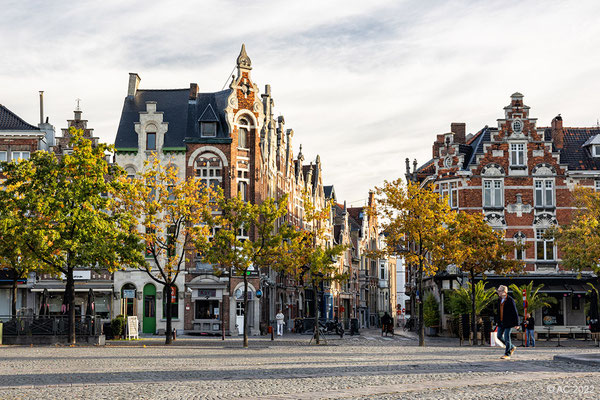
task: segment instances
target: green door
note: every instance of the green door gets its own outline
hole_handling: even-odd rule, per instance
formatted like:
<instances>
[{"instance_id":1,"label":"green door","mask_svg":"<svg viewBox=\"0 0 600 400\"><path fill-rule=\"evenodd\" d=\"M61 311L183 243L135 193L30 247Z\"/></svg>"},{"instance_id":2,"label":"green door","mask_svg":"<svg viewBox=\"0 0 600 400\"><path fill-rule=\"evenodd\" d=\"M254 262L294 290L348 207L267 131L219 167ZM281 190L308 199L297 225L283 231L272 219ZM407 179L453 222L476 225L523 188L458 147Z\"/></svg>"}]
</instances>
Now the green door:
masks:
<instances>
[{"instance_id":1,"label":"green door","mask_svg":"<svg viewBox=\"0 0 600 400\"><path fill-rule=\"evenodd\" d=\"M144 302L143 326L142 329L143 333L150 333L154 334L156 331L156 287L151 283L145 285L143 290Z\"/></svg>"}]
</instances>

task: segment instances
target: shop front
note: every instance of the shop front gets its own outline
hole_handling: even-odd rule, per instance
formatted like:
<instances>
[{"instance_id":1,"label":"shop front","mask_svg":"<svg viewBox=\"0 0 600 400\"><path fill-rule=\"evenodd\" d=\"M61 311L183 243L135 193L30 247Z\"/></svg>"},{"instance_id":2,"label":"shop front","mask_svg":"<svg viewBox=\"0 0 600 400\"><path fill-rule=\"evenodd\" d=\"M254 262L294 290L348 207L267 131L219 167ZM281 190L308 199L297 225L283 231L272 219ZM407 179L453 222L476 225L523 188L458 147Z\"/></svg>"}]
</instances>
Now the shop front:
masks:
<instances>
[{"instance_id":1,"label":"shop front","mask_svg":"<svg viewBox=\"0 0 600 400\"><path fill-rule=\"evenodd\" d=\"M227 288L227 282L213 276L208 277L204 276L195 278L187 284L188 291L191 291L191 303L190 310L185 311L190 314L191 326L188 326L188 330L196 334L217 335L222 333L223 313L229 315L223 303Z\"/></svg>"}]
</instances>

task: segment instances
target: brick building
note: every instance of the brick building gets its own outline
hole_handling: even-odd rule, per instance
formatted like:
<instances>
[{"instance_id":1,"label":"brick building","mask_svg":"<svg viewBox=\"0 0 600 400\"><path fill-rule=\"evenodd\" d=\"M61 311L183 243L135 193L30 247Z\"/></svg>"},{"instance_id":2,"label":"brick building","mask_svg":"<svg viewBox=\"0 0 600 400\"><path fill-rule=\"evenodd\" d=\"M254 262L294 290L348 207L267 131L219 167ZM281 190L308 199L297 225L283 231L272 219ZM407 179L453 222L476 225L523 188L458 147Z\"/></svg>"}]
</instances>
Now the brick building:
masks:
<instances>
[{"instance_id":1,"label":"brick building","mask_svg":"<svg viewBox=\"0 0 600 400\"><path fill-rule=\"evenodd\" d=\"M134 177L142 168L145 160L154 152L164 161L176 165L181 178L195 177L223 189L225 196L239 196L246 201L259 202L269 197L276 198L288 194L288 213L283 222L305 227L302 192L306 192L315 206L324 207L325 199L320 157L306 165L301 150L294 156L292 143L294 131L286 128L284 116L275 116L271 87L267 84L262 95L251 76L252 64L243 45L237 60L237 72L227 89L219 92L202 93L194 82L186 89L140 89L140 75L131 74L115 143L116 150L115 161ZM201 333L220 333L222 325L229 334L242 333L242 277L215 274L212 266L193 256L176 283L174 327L179 330ZM257 334L272 320L279 309L283 309L290 329L294 318L314 315L315 293L286 276L267 269L250 275L249 334ZM164 296L144 271L127 270L114 273L115 299L114 309L128 315L137 315L142 322L142 332L151 333L164 328L163 310ZM241 231L239 237L252 239L253 232ZM332 231L333 218L325 222L328 232ZM334 237L330 232L326 240L331 246ZM265 294L260 300L256 295L259 289Z\"/></svg>"},{"instance_id":2,"label":"brick building","mask_svg":"<svg viewBox=\"0 0 600 400\"><path fill-rule=\"evenodd\" d=\"M597 277L591 272L576 273L562 269L561 256L553 241L544 238L544 233L550 227L569 222L573 212L572 189L579 184L600 190L600 128L564 128L561 115L554 118L549 127L538 127L536 118L530 116L530 108L523 103L523 94L514 93L508 106L504 107L504 117L497 120L497 127L486 126L474 134L466 135L465 123L453 123L449 133L438 135L433 145L432 159L419 168L413 167L412 172L407 159L407 179L433 185L440 195L445 196L453 209L471 212L481 212L492 227L504 231L507 240L527 244L526 250L516 252L512 256L525 262L524 274L505 277L491 274L486 276L488 285L511 284L521 285L533 280L535 285L544 284L542 291L557 299L557 304L537 311L536 324L564 326L583 325L587 322L584 310L587 297L586 282L597 282ZM464 283L459 271L451 267L431 282L431 286L440 298L442 310L448 290ZM407 292L414 287L408 279ZM415 294L413 290L411 298L414 307Z\"/></svg>"}]
</instances>

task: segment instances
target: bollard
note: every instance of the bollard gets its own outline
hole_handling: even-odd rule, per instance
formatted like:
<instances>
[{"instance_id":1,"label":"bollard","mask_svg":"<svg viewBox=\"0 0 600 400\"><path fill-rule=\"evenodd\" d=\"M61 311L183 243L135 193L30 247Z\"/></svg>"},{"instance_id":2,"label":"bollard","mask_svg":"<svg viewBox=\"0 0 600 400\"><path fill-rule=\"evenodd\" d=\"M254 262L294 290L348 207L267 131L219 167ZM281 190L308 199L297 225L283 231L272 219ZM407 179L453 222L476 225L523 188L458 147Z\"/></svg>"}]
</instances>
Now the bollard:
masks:
<instances>
[{"instance_id":1,"label":"bollard","mask_svg":"<svg viewBox=\"0 0 600 400\"><path fill-rule=\"evenodd\" d=\"M274 331L272 326L268 327L270 328L271 338L272 342L274 339Z\"/></svg>"},{"instance_id":2,"label":"bollard","mask_svg":"<svg viewBox=\"0 0 600 400\"><path fill-rule=\"evenodd\" d=\"M176 330L174 327L173 331L173 335L172 333L173 341L177 340L176 339Z\"/></svg>"}]
</instances>

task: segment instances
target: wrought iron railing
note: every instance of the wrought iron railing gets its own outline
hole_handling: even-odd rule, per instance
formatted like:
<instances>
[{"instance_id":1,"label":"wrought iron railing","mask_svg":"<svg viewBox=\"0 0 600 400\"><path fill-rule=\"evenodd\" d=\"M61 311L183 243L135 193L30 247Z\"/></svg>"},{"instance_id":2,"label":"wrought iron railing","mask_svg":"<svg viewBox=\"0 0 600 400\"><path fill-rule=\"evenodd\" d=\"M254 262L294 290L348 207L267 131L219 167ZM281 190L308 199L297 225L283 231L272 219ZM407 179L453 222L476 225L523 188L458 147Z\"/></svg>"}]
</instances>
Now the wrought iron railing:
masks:
<instances>
[{"instance_id":1,"label":"wrought iron railing","mask_svg":"<svg viewBox=\"0 0 600 400\"><path fill-rule=\"evenodd\" d=\"M3 322L3 336L37 336L46 335L51 336L68 334L68 316L20 316L14 317L0 315L0 322ZM76 335L83 336L95 336L102 334L102 324L99 317L86 316L84 317L78 316L75 320L75 329Z\"/></svg>"}]
</instances>

